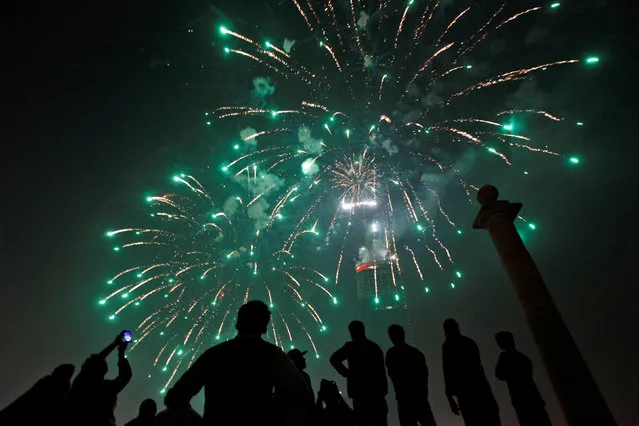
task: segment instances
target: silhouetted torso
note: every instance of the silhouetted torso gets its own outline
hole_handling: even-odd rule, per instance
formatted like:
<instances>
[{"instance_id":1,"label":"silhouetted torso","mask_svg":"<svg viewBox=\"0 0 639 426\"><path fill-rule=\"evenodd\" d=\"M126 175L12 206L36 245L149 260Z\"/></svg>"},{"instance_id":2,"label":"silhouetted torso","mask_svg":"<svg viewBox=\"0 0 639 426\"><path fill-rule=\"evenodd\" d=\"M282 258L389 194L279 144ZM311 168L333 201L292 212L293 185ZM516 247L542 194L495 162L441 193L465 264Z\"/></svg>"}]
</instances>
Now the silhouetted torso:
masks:
<instances>
[{"instance_id":1,"label":"silhouetted torso","mask_svg":"<svg viewBox=\"0 0 639 426\"><path fill-rule=\"evenodd\" d=\"M348 395L351 399L374 397L382 397L386 395L388 391L383 352L379 346L370 340L364 338L347 342L344 346L334 353L331 358L331 362L339 360L340 361L346 360L348 363L347 389Z\"/></svg>"},{"instance_id":2,"label":"silhouetted torso","mask_svg":"<svg viewBox=\"0 0 639 426\"><path fill-rule=\"evenodd\" d=\"M496 376L499 380L506 381L512 401L512 405L516 408L532 408L543 407L545 403L538 390L533 378L533 370L532 363L528 357L522 353L516 350L502 352L499 357L495 372Z\"/></svg>"},{"instance_id":3,"label":"silhouetted torso","mask_svg":"<svg viewBox=\"0 0 639 426\"><path fill-rule=\"evenodd\" d=\"M304 379L304 380L308 385L309 388L312 389L312 386L311 379L308 373L305 373L307 372L303 370L299 370L300 373Z\"/></svg>"},{"instance_id":4,"label":"silhouetted torso","mask_svg":"<svg viewBox=\"0 0 639 426\"><path fill-rule=\"evenodd\" d=\"M131 368L127 359L123 358L118 361L118 376L114 379L95 378L83 367L73 382L67 403L67 413L70 417L73 424L80 425L90 424L95 426L102 425L115 425L114 411L117 403L117 395L129 382L132 376Z\"/></svg>"},{"instance_id":5,"label":"silhouetted torso","mask_svg":"<svg viewBox=\"0 0 639 426\"><path fill-rule=\"evenodd\" d=\"M58 380L52 376L46 376L41 379L28 391L0 412L0 425L6 426L34 424L45 419L48 422L57 422L62 411L64 399L69 391L70 383Z\"/></svg>"},{"instance_id":6,"label":"silhouetted torso","mask_svg":"<svg viewBox=\"0 0 639 426\"><path fill-rule=\"evenodd\" d=\"M281 423L281 419L277 417L274 401L274 388L279 381L286 380L301 384L303 393L305 386L297 369L283 352L277 347L257 337L236 337L235 339L222 343L207 350L184 375L167 394L165 401L167 407L176 406L186 406L192 397L204 386L205 390L205 405L203 418L205 424L226 425L245 425L256 424L265 425ZM312 395L308 388L308 395L311 399Z\"/></svg>"},{"instance_id":7,"label":"silhouetted torso","mask_svg":"<svg viewBox=\"0 0 639 426\"><path fill-rule=\"evenodd\" d=\"M125 424L124 426L153 426L154 424L155 418L153 417L143 418L145 417L136 417L130 421Z\"/></svg>"},{"instance_id":8,"label":"silhouetted torso","mask_svg":"<svg viewBox=\"0 0 639 426\"><path fill-rule=\"evenodd\" d=\"M168 409L158 413L153 420L152 426L200 426L203 421L201 416L191 408L186 409L188 410L181 410L177 411Z\"/></svg>"},{"instance_id":9,"label":"silhouetted torso","mask_svg":"<svg viewBox=\"0 0 639 426\"><path fill-rule=\"evenodd\" d=\"M485 391L492 392L486 378L481 362L479 349L476 343L471 339L465 336L460 335L447 338L442 347L443 357L443 365L446 393L452 395L462 395L468 393L475 393Z\"/></svg>"},{"instance_id":10,"label":"silhouetted torso","mask_svg":"<svg viewBox=\"0 0 639 426\"><path fill-rule=\"evenodd\" d=\"M405 343L391 347L387 352L386 357L386 364L390 378L391 378L396 396L397 400L416 395L428 395L428 371L425 358L422 352L416 348Z\"/></svg>"},{"instance_id":11,"label":"silhouetted torso","mask_svg":"<svg viewBox=\"0 0 639 426\"><path fill-rule=\"evenodd\" d=\"M325 407L320 407L316 412L317 418L311 424L322 426L355 426L355 418L353 413L349 406L342 400L339 404L330 404Z\"/></svg>"}]
</instances>

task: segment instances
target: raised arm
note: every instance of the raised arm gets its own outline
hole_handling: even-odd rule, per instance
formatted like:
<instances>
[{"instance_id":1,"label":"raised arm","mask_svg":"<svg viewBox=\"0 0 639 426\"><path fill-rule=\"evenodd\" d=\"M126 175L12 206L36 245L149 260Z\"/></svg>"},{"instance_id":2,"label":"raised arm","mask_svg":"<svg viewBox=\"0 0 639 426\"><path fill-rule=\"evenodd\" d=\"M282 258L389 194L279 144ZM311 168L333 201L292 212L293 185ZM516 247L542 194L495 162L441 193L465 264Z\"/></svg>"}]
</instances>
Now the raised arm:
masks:
<instances>
[{"instance_id":1,"label":"raised arm","mask_svg":"<svg viewBox=\"0 0 639 426\"><path fill-rule=\"evenodd\" d=\"M130 381L132 377L132 370L129 362L125 356L125 351L127 344L123 343L118 346L118 376L114 379L110 381L113 387L115 392L118 393L123 390Z\"/></svg>"},{"instance_id":2,"label":"raised arm","mask_svg":"<svg viewBox=\"0 0 639 426\"><path fill-rule=\"evenodd\" d=\"M126 330L124 330L120 332L110 344L97 354L99 356L103 358L107 358L110 353L114 351L117 348L123 343L125 343L123 340L124 334Z\"/></svg>"},{"instance_id":3,"label":"raised arm","mask_svg":"<svg viewBox=\"0 0 639 426\"><path fill-rule=\"evenodd\" d=\"M330 356L330 363L340 375L344 377L348 377L349 369L344 365L344 361L347 360L348 354L348 349L347 345L345 345Z\"/></svg>"}]
</instances>

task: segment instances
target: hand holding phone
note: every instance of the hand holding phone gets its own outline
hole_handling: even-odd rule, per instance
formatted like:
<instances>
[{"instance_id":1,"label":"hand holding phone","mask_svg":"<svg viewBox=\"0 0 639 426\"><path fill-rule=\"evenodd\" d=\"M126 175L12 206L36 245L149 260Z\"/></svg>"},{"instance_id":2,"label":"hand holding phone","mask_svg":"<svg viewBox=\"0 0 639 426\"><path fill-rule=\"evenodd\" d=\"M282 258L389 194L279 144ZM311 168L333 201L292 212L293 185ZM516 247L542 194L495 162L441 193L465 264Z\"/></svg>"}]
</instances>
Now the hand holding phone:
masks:
<instances>
[{"instance_id":1,"label":"hand holding phone","mask_svg":"<svg viewBox=\"0 0 639 426\"><path fill-rule=\"evenodd\" d=\"M125 343L130 343L132 340L131 332L127 330L126 330L122 332L121 337L121 342L127 344Z\"/></svg>"}]
</instances>

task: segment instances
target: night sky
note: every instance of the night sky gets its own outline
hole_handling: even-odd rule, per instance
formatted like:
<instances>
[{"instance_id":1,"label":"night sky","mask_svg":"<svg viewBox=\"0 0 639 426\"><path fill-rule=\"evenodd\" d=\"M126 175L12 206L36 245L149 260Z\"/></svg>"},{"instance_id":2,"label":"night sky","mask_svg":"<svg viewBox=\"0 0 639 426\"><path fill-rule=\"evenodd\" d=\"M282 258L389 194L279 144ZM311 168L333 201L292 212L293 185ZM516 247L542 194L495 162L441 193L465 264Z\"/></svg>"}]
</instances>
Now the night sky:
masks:
<instances>
[{"instance_id":1,"label":"night sky","mask_svg":"<svg viewBox=\"0 0 639 426\"><path fill-rule=\"evenodd\" d=\"M107 323L95 303L104 290L104 279L114 272L110 246L104 240L104 231L123 224L141 207L141 194L162 189L176 169L208 159L214 162L226 139L203 124L202 114L250 89L252 75L223 64L218 45L211 46L221 16L202 0L138 2L27 2L3 10L3 116L8 122L2 126L4 175L0 266L2 279L0 337L5 346L0 357L0 406L4 406L59 364L72 361L78 368L85 357L106 347L122 326ZM558 161L531 162L531 176L514 180L502 172L483 170L479 178L500 188L502 198L525 203L523 213L534 218L539 230L526 242L562 314L620 425L639 424L636 334L638 293L632 260L639 231L634 214L638 211L636 161L637 42L629 9L603 1L561 2L561 18L554 26L558 47L549 57L560 57L563 48L583 55L594 51L601 59L596 68L558 73L554 85L532 93L586 124L581 129L547 135L553 147L579 153L582 162L574 169ZM441 374L442 321L455 316L465 334L475 339L481 347L484 366L500 405L503 424L515 424L505 385L491 375L499 352L492 337L500 329L510 329L536 366L536 378L556 426L565 424L513 292L486 232L469 230L477 208L466 204L456 217L468 231L454 249L466 278L458 288L431 296L414 296L409 303L416 345L425 352L431 371L431 402L439 424L462 424L447 409ZM160 400L157 387L145 381L149 356L130 354L134 372L133 382L120 394L116 417L121 425L135 415L139 402L148 396ZM333 333L323 343L322 359L309 361L309 370L316 386L322 377L335 378L328 365L328 355L346 339L347 312L332 319ZM254 11L247 11L243 1L216 1L216 9L245 22L262 22L268 28L272 10L256 0Z\"/></svg>"}]
</instances>

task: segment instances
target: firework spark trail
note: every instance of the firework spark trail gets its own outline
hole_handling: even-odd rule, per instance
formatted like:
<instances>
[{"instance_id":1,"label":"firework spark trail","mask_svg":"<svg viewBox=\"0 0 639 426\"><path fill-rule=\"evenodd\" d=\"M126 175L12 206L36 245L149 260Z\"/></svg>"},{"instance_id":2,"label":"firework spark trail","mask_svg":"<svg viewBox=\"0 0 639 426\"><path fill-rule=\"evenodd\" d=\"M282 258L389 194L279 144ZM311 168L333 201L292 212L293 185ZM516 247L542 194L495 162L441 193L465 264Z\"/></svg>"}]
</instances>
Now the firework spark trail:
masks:
<instances>
[{"instance_id":1,"label":"firework spark trail","mask_svg":"<svg viewBox=\"0 0 639 426\"><path fill-rule=\"evenodd\" d=\"M413 47L409 51L406 58L410 58L414 53L417 47L420 46L422 37L426 28L428 24L439 4L438 0L433 6L431 10L430 5L431 4L427 4L420 18L420 22L414 32L413 38L414 40Z\"/></svg>"},{"instance_id":2,"label":"firework spark trail","mask_svg":"<svg viewBox=\"0 0 639 426\"><path fill-rule=\"evenodd\" d=\"M454 41L437 50L431 57L427 59L417 72L414 75L407 85L412 85L415 81L421 74L431 63L435 58L443 52L447 50L454 45ZM405 91L405 93L408 93L408 87Z\"/></svg>"},{"instance_id":3,"label":"firework spark trail","mask_svg":"<svg viewBox=\"0 0 639 426\"><path fill-rule=\"evenodd\" d=\"M427 244L426 248L431 254L434 260L434 261L438 266L440 270L443 270L443 268L434 250L432 250ZM420 275L421 277L421 274Z\"/></svg>"},{"instance_id":4,"label":"firework spark trail","mask_svg":"<svg viewBox=\"0 0 639 426\"><path fill-rule=\"evenodd\" d=\"M286 58L290 58L290 55L283 50L281 49L269 42L266 42L265 44L267 48L273 49L274 50L280 54L286 57Z\"/></svg>"},{"instance_id":5,"label":"firework spark trail","mask_svg":"<svg viewBox=\"0 0 639 426\"><path fill-rule=\"evenodd\" d=\"M322 42L322 46L328 51L332 58L337 68L340 72L342 72L342 68L340 64L340 63L331 47L327 44Z\"/></svg>"},{"instance_id":6,"label":"firework spark trail","mask_svg":"<svg viewBox=\"0 0 639 426\"><path fill-rule=\"evenodd\" d=\"M379 91L379 95L378 97L381 102L382 99L382 91L384 82L388 76L387 74L384 74L380 82Z\"/></svg>"},{"instance_id":7,"label":"firework spark trail","mask_svg":"<svg viewBox=\"0 0 639 426\"><path fill-rule=\"evenodd\" d=\"M254 115L264 113L268 113L268 110L251 108L247 107L220 107L215 112L217 113L221 111L222 113L217 116L218 119L221 119L230 117L243 116Z\"/></svg>"},{"instance_id":8,"label":"firework spark trail","mask_svg":"<svg viewBox=\"0 0 639 426\"><path fill-rule=\"evenodd\" d=\"M470 65L458 65L446 71L437 77L432 79L431 80L428 85L428 89L430 89L440 80L455 71L461 69L469 69Z\"/></svg>"},{"instance_id":9,"label":"firework spark trail","mask_svg":"<svg viewBox=\"0 0 639 426\"><path fill-rule=\"evenodd\" d=\"M305 101L304 99L302 102L303 107L304 106L305 106L313 108L317 108L322 110L326 112L329 112L328 108L326 106L319 104Z\"/></svg>"},{"instance_id":10,"label":"firework spark trail","mask_svg":"<svg viewBox=\"0 0 639 426\"><path fill-rule=\"evenodd\" d=\"M318 16L314 9L312 5L311 0L306 0L306 3L313 16L314 17L316 22L325 37L325 30L322 26Z\"/></svg>"},{"instance_id":11,"label":"firework spark trail","mask_svg":"<svg viewBox=\"0 0 639 426\"><path fill-rule=\"evenodd\" d=\"M321 318L317 313L313 306L309 303L306 303L306 305L311 311L312 316L313 316L316 321L317 324L322 324L322 322Z\"/></svg>"},{"instance_id":12,"label":"firework spark trail","mask_svg":"<svg viewBox=\"0 0 639 426\"><path fill-rule=\"evenodd\" d=\"M502 127L502 124L496 122L483 119L471 118L462 118L458 119L451 120L449 121L455 123L460 122L469 122L482 123L491 125L499 127ZM437 124L444 124L448 122L448 121L444 121L440 123Z\"/></svg>"},{"instance_id":13,"label":"firework spark trail","mask_svg":"<svg viewBox=\"0 0 639 426\"><path fill-rule=\"evenodd\" d=\"M578 63L580 60L573 59L571 60L565 60L548 63L528 68L511 71L499 75L493 78L476 84L456 93L450 97L453 98L468 94L473 91L514 80L520 77L541 69L564 64Z\"/></svg>"},{"instance_id":14,"label":"firework spark trail","mask_svg":"<svg viewBox=\"0 0 639 426\"><path fill-rule=\"evenodd\" d=\"M506 3L502 3L502 4L494 14L485 22L483 26L472 35L469 39L464 42L460 44L457 57L460 58L469 53L482 41L485 39L488 33L487 29L490 25L504 9Z\"/></svg>"},{"instance_id":15,"label":"firework spark trail","mask_svg":"<svg viewBox=\"0 0 639 426\"><path fill-rule=\"evenodd\" d=\"M236 53L243 56L247 57L269 68L275 72L281 75L285 78L288 78L288 76L278 68L249 53L246 52L238 49L229 49L230 54L231 53Z\"/></svg>"},{"instance_id":16,"label":"firework spark trail","mask_svg":"<svg viewBox=\"0 0 639 426\"><path fill-rule=\"evenodd\" d=\"M291 332L287 322L284 317L280 312L279 314L280 318L285 327L287 334L289 338L289 342L292 343L293 340Z\"/></svg>"},{"instance_id":17,"label":"firework spark trail","mask_svg":"<svg viewBox=\"0 0 639 426\"><path fill-rule=\"evenodd\" d=\"M409 246L405 246L405 250L406 250L410 253L415 266L418 273L422 282L424 279L420 268L414 253L412 249L411 250Z\"/></svg>"},{"instance_id":18,"label":"firework spark trail","mask_svg":"<svg viewBox=\"0 0 639 426\"><path fill-rule=\"evenodd\" d=\"M300 326L307 336L309 341L311 344L313 348L314 353L318 356L317 347L316 349L315 343L313 339L308 331L301 321L295 316L294 318L296 319Z\"/></svg>"},{"instance_id":19,"label":"firework spark trail","mask_svg":"<svg viewBox=\"0 0 639 426\"><path fill-rule=\"evenodd\" d=\"M217 336L219 336L221 335L224 324L230 312L231 311L227 310L224 315L220 323L220 325L217 332Z\"/></svg>"},{"instance_id":20,"label":"firework spark trail","mask_svg":"<svg viewBox=\"0 0 639 426\"><path fill-rule=\"evenodd\" d=\"M465 131L455 128L446 127L442 126L433 126L428 128L430 129L428 130L435 130L446 131L454 133L464 137L468 139L477 144L478 144L482 143L480 139Z\"/></svg>"},{"instance_id":21,"label":"firework spark trail","mask_svg":"<svg viewBox=\"0 0 639 426\"><path fill-rule=\"evenodd\" d=\"M140 241L138 242L128 243L121 246L120 248L124 248L137 246L144 245L154 245L165 246L169 244L161 242L153 241ZM158 213L158 215L160 214L162 213Z\"/></svg>"},{"instance_id":22,"label":"firework spark trail","mask_svg":"<svg viewBox=\"0 0 639 426\"><path fill-rule=\"evenodd\" d=\"M175 376L179 370L180 366L182 363L184 359L180 359L169 378L165 384L163 388L163 389L167 389L170 384Z\"/></svg>"},{"instance_id":23,"label":"firework spark trail","mask_svg":"<svg viewBox=\"0 0 639 426\"><path fill-rule=\"evenodd\" d=\"M275 345L277 346L281 346L279 343L279 342L275 325L275 321L271 321L271 325L273 333L274 341Z\"/></svg>"},{"instance_id":24,"label":"firework spark trail","mask_svg":"<svg viewBox=\"0 0 639 426\"><path fill-rule=\"evenodd\" d=\"M334 297L332 293L325 287L319 283L315 281L308 279L306 281L314 285L319 288L327 294L331 299Z\"/></svg>"},{"instance_id":25,"label":"firework spark trail","mask_svg":"<svg viewBox=\"0 0 639 426\"><path fill-rule=\"evenodd\" d=\"M303 301L303 299L301 295L298 290L289 283L286 283L287 287L295 294L299 301Z\"/></svg>"},{"instance_id":26,"label":"firework spark trail","mask_svg":"<svg viewBox=\"0 0 639 426\"><path fill-rule=\"evenodd\" d=\"M408 3L403 13L397 29L393 46L393 55L391 61L391 65L394 61L395 56L395 52L397 49L400 35L404 26L405 20L406 20L406 16L410 7L410 3Z\"/></svg>"},{"instance_id":27,"label":"firework spark trail","mask_svg":"<svg viewBox=\"0 0 639 426\"><path fill-rule=\"evenodd\" d=\"M541 7L534 7L529 9L528 9L518 13L507 19L501 23L496 26L495 29L498 29L504 25L512 21L525 14L542 9Z\"/></svg>"},{"instance_id":28,"label":"firework spark trail","mask_svg":"<svg viewBox=\"0 0 639 426\"><path fill-rule=\"evenodd\" d=\"M562 155L554 151L548 149L542 148L538 148L525 144L521 144L513 142L507 141L506 140L502 138L498 138L499 140L505 144L519 148L528 150L528 151L546 154L547 155L558 156L562 156Z\"/></svg>"},{"instance_id":29,"label":"firework spark trail","mask_svg":"<svg viewBox=\"0 0 639 426\"><path fill-rule=\"evenodd\" d=\"M339 41L340 46L344 49L344 45L340 28L337 23L337 17L335 13L334 7L331 0L326 0L326 6L324 10L328 14L331 21L336 34Z\"/></svg>"},{"instance_id":30,"label":"firework spark trail","mask_svg":"<svg viewBox=\"0 0 639 426\"><path fill-rule=\"evenodd\" d=\"M357 21L354 3L353 4L353 0L349 0L350 8L352 19L352 28L357 46L363 58L365 55L360 38L358 33L357 26Z\"/></svg>"},{"instance_id":31,"label":"firework spark trail","mask_svg":"<svg viewBox=\"0 0 639 426\"><path fill-rule=\"evenodd\" d=\"M244 41L253 45L259 49L262 47L258 44L258 43L251 39L243 35L227 29L223 26L221 29L222 34L228 34Z\"/></svg>"},{"instance_id":32,"label":"firework spark trail","mask_svg":"<svg viewBox=\"0 0 639 426\"><path fill-rule=\"evenodd\" d=\"M439 197L440 196L436 196L437 201L439 210L440 212L451 226L456 227L455 223L454 223L444 210L442 204L441 206L441 201Z\"/></svg>"},{"instance_id":33,"label":"firework spark trail","mask_svg":"<svg viewBox=\"0 0 639 426\"><path fill-rule=\"evenodd\" d=\"M297 8L300 14L303 18L306 24L312 33L314 30L314 29L311 23L300 5L297 0L292 0L295 5Z\"/></svg>"},{"instance_id":34,"label":"firework spark trail","mask_svg":"<svg viewBox=\"0 0 639 426\"><path fill-rule=\"evenodd\" d=\"M546 111L541 110L527 109L513 109L511 110L505 110L497 113L497 116L508 115L512 115L522 113L531 113L541 115L551 120L556 121L560 121L564 119L553 115Z\"/></svg>"},{"instance_id":35,"label":"firework spark trail","mask_svg":"<svg viewBox=\"0 0 639 426\"><path fill-rule=\"evenodd\" d=\"M439 38L435 44L435 45L439 45L443 38L447 35L449 31L455 24L464 14L470 10L470 7L467 7L466 9L461 12L453 19L442 33Z\"/></svg>"}]
</instances>

